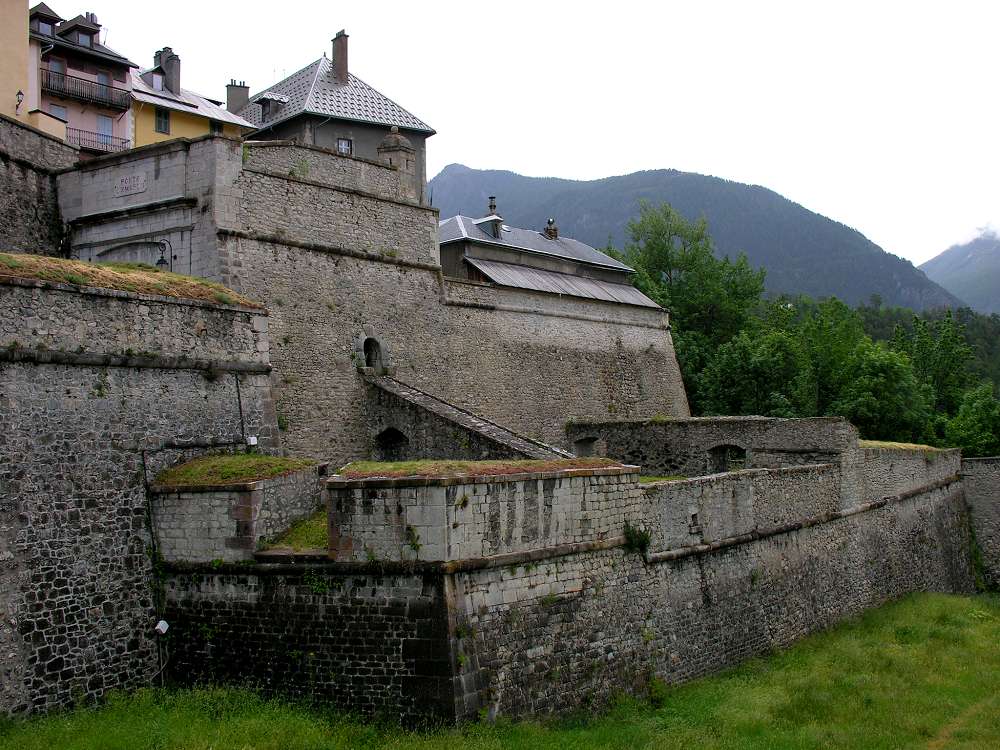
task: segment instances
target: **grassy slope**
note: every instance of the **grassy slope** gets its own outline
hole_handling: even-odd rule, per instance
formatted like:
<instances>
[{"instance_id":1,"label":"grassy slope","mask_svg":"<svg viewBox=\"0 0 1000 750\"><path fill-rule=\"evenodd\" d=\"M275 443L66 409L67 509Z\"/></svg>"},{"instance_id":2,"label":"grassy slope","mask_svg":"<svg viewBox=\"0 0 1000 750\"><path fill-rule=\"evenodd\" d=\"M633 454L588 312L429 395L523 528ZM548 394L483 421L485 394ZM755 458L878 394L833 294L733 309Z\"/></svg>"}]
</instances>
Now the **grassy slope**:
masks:
<instances>
[{"instance_id":1,"label":"grassy slope","mask_svg":"<svg viewBox=\"0 0 1000 750\"><path fill-rule=\"evenodd\" d=\"M154 295L191 299L217 303L262 308L260 304L242 296L222 285L199 278L162 271L153 266L137 263L91 263L36 255L4 253L0 252L0 277L10 277L54 282Z\"/></svg>"},{"instance_id":2,"label":"grassy slope","mask_svg":"<svg viewBox=\"0 0 1000 750\"><path fill-rule=\"evenodd\" d=\"M232 484L271 478L313 465L315 461L308 459L296 459L258 454L245 454L239 453L200 457L166 469L156 477L156 484L176 487Z\"/></svg>"},{"instance_id":3,"label":"grassy slope","mask_svg":"<svg viewBox=\"0 0 1000 750\"><path fill-rule=\"evenodd\" d=\"M106 707L8 725L0 731L0 748L39 750L46 748L114 749L181 748L188 750L363 748L460 748L472 750L519 748L757 748L776 750L796 748L1000 748L1000 599L919 594L878 610L835 630L810 637L786 652L750 662L728 673L663 691L661 708L624 700L606 715L577 721L466 726L462 729L417 734L361 723L322 712L260 699L250 692L210 690L168 692L150 691L115 699Z\"/></svg>"},{"instance_id":4,"label":"grassy slope","mask_svg":"<svg viewBox=\"0 0 1000 750\"><path fill-rule=\"evenodd\" d=\"M291 527L275 540L265 545L265 549L289 548L295 551L326 549L329 543L327 510L323 509L307 518L294 523Z\"/></svg>"}]
</instances>

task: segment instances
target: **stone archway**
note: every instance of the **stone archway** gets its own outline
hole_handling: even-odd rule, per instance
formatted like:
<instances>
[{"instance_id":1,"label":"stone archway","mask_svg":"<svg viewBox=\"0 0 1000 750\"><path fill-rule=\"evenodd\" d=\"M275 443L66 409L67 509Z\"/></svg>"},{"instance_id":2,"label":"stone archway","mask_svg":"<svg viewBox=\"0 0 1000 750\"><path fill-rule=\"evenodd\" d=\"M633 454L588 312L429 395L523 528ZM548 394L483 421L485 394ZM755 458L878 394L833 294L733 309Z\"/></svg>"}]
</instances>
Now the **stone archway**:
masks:
<instances>
[{"instance_id":1,"label":"stone archway","mask_svg":"<svg viewBox=\"0 0 1000 750\"><path fill-rule=\"evenodd\" d=\"M409 459L409 438L401 431L393 427L389 427L380 432L375 438L374 459L381 461L399 461Z\"/></svg>"}]
</instances>

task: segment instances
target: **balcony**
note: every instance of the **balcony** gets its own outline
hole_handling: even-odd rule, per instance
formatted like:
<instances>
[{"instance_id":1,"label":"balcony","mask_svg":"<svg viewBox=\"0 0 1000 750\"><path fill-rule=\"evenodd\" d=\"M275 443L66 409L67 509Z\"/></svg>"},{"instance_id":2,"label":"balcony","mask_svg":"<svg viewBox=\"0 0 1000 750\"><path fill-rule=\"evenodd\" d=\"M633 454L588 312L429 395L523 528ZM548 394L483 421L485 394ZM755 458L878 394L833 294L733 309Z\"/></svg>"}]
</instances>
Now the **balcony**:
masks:
<instances>
[{"instance_id":1,"label":"balcony","mask_svg":"<svg viewBox=\"0 0 1000 750\"><path fill-rule=\"evenodd\" d=\"M120 110L128 110L131 104L131 93L127 90L118 88L42 68L40 70L42 91L63 97L67 97Z\"/></svg>"},{"instance_id":2,"label":"balcony","mask_svg":"<svg viewBox=\"0 0 1000 750\"><path fill-rule=\"evenodd\" d=\"M67 127L66 132L66 142L86 150L110 153L130 149L130 140L100 133Z\"/></svg>"}]
</instances>

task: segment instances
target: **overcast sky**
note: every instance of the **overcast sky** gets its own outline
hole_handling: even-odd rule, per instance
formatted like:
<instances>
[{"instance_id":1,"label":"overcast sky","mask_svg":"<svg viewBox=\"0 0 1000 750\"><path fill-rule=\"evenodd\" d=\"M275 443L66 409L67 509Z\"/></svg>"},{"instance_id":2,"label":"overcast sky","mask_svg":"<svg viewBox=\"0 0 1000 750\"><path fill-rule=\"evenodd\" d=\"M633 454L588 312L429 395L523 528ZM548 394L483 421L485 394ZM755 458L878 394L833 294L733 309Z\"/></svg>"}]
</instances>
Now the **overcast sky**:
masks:
<instances>
[{"instance_id":1,"label":"overcast sky","mask_svg":"<svg viewBox=\"0 0 1000 750\"><path fill-rule=\"evenodd\" d=\"M182 57L182 87L221 100L229 78L245 79L254 93L330 51L330 38L343 27L350 36L350 71L430 124L439 133L428 142L428 177L454 161L476 168L507 169L527 175L590 179L647 169L674 168L763 185L815 211L856 228L884 248L919 264L986 225L1000 225L1000 98L997 85L1000 2L706 2L426 2L295 2L259 4L180 0L154 6L132 0L93 0L85 9L55 0L49 4L65 18L92 9L107 29L106 43L145 67L158 47L169 45Z\"/></svg>"}]
</instances>

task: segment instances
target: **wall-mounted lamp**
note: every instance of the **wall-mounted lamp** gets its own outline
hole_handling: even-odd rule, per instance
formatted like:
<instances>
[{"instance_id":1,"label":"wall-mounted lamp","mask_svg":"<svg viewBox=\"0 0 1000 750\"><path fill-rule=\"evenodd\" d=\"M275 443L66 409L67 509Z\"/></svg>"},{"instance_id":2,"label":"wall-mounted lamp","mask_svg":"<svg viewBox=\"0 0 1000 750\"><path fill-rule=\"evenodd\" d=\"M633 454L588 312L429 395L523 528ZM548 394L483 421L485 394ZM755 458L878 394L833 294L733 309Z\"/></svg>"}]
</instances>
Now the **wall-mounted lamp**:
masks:
<instances>
[{"instance_id":1,"label":"wall-mounted lamp","mask_svg":"<svg viewBox=\"0 0 1000 750\"><path fill-rule=\"evenodd\" d=\"M23 90L18 90L16 94L16 105L15 114L19 114L19 111L22 104L25 96Z\"/></svg>"},{"instance_id":2,"label":"wall-mounted lamp","mask_svg":"<svg viewBox=\"0 0 1000 750\"><path fill-rule=\"evenodd\" d=\"M165 256L165 253L168 247L172 257L172 246L168 239L163 239L159 241L160 249L160 256L155 264L157 268L164 269L168 267L169 263Z\"/></svg>"}]
</instances>

